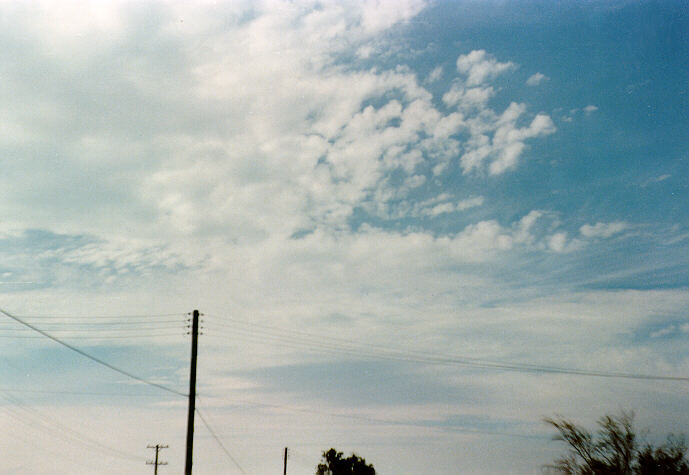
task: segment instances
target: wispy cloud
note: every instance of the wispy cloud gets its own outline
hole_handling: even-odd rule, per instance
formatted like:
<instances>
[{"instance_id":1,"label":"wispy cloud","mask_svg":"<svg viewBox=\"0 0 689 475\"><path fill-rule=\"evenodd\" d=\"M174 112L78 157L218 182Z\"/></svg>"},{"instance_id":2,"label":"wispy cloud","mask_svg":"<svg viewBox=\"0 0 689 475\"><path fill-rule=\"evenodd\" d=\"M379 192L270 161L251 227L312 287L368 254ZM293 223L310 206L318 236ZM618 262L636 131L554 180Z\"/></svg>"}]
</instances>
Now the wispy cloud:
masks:
<instances>
[{"instance_id":1,"label":"wispy cloud","mask_svg":"<svg viewBox=\"0 0 689 475\"><path fill-rule=\"evenodd\" d=\"M439 67L434 68L429 74L427 78L427 82L431 82L430 83L438 81L442 76L443 74L443 70L442 66L437 66Z\"/></svg>"},{"instance_id":2,"label":"wispy cloud","mask_svg":"<svg viewBox=\"0 0 689 475\"><path fill-rule=\"evenodd\" d=\"M623 231L628 228L628 223L620 221L606 223L602 222L597 222L596 224L592 225L587 224L580 227L580 232L582 236L589 238L608 238Z\"/></svg>"}]
</instances>

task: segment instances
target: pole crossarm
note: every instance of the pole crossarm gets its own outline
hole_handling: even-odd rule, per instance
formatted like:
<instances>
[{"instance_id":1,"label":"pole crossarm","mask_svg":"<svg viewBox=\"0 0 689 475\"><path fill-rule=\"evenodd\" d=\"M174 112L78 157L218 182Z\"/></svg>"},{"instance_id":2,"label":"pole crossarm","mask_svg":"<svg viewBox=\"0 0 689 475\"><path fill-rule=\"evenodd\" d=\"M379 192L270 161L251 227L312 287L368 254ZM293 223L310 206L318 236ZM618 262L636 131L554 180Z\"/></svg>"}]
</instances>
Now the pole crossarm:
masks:
<instances>
[{"instance_id":1,"label":"pole crossarm","mask_svg":"<svg viewBox=\"0 0 689 475\"><path fill-rule=\"evenodd\" d=\"M155 457L154 461L147 461L146 464L154 466L154 475L157 475L158 470L158 466L166 465L169 463L165 461L159 461L159 451L163 449L170 447L167 445L155 444L157 445L148 445L146 448L155 449Z\"/></svg>"}]
</instances>

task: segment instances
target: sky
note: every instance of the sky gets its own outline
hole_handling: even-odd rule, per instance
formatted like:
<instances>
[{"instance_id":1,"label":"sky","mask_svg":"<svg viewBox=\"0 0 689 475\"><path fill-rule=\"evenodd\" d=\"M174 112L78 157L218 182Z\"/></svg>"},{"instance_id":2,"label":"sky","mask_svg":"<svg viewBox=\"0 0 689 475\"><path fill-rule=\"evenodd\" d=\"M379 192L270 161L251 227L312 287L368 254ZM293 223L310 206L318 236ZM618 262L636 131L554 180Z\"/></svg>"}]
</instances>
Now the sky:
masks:
<instances>
[{"instance_id":1,"label":"sky","mask_svg":"<svg viewBox=\"0 0 689 475\"><path fill-rule=\"evenodd\" d=\"M643 439L653 442L688 429L689 321L689 10L685 1L504 1L500 0L59 2L0 2L0 309L1 474L150 473L151 445L162 444L160 474L183 472L190 347L185 320L194 308L201 312L194 453L194 474L282 473L284 447L289 447L288 473L309 475L329 447L365 457L381 474L536 473L563 452L542 419L559 413L591 428L602 414L633 410ZM116 372L73 349L123 371ZM679 378L644 379L619 375Z\"/></svg>"}]
</instances>

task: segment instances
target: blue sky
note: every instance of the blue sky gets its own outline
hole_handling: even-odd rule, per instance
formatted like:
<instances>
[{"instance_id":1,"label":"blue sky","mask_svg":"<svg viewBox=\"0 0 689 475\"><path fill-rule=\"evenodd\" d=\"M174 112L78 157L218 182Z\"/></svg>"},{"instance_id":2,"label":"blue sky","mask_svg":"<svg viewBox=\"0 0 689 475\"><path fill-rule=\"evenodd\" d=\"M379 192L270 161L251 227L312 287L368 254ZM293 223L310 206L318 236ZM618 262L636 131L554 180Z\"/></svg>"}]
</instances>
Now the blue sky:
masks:
<instances>
[{"instance_id":1,"label":"blue sky","mask_svg":"<svg viewBox=\"0 0 689 475\"><path fill-rule=\"evenodd\" d=\"M84 4L6 2L0 8L0 307L126 371L186 392L189 343L184 327L186 313L198 307L205 315L199 362L199 405L238 467L197 420L197 473L268 473L280 470L283 447L291 448L290 473L312 473L322 449L356 451L385 473L534 473L560 453L541 418L558 413L591 425L602 413L631 408L653 437L688 428L685 382L633 380L525 371L527 365L599 372L687 377L689 214L687 195L689 116L689 12L683 2L422 1L360 2L96 2ZM164 443L171 474L182 470L186 415L185 400L99 366L7 319L1 322L0 415L14 425L0 439L4 454L0 473L73 473L76 462L84 473L144 473L148 444Z\"/></svg>"}]
</instances>

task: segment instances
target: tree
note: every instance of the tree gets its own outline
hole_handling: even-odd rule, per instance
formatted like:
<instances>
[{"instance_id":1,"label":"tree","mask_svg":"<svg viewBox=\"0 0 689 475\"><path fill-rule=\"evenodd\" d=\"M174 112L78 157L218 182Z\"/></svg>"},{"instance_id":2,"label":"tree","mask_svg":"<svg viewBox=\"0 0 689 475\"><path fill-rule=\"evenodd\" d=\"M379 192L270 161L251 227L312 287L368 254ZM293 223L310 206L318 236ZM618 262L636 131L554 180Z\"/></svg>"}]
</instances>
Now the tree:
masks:
<instances>
[{"instance_id":1,"label":"tree","mask_svg":"<svg viewBox=\"0 0 689 475\"><path fill-rule=\"evenodd\" d=\"M637 459L638 474L643 475L657 475L676 474L689 475L689 465L684 457L687 450L687 446L683 437L677 437L670 435L664 445L658 448L654 448L649 444L644 447L638 454Z\"/></svg>"},{"instance_id":2,"label":"tree","mask_svg":"<svg viewBox=\"0 0 689 475\"><path fill-rule=\"evenodd\" d=\"M332 448L322 453L322 462L317 465L316 475L375 475L375 470L372 464L366 464L365 459L360 457L353 453L350 457L343 458L343 453Z\"/></svg>"},{"instance_id":3,"label":"tree","mask_svg":"<svg viewBox=\"0 0 689 475\"><path fill-rule=\"evenodd\" d=\"M634 413L622 411L619 415L607 415L598 420L599 430L594 434L568 420L561 417L544 419L546 423L554 427L558 432L554 439L565 442L569 448L567 455L555 461L555 464L547 467L564 474L579 475L623 475L678 474L689 475L689 465L685 456L687 449L684 439L670 436L664 445L657 447L647 444L640 450L633 424Z\"/></svg>"}]
</instances>

